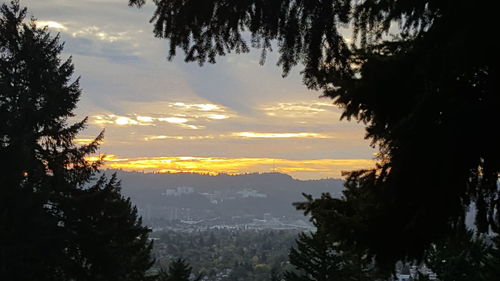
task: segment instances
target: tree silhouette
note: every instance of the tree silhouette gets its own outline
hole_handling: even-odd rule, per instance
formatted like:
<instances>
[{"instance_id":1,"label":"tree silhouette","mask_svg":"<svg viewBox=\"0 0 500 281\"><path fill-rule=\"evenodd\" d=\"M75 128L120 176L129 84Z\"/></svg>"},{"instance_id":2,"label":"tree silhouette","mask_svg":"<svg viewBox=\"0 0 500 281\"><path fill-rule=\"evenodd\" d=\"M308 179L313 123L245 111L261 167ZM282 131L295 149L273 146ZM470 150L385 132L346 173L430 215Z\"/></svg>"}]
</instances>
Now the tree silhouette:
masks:
<instances>
[{"instance_id":1,"label":"tree silhouette","mask_svg":"<svg viewBox=\"0 0 500 281\"><path fill-rule=\"evenodd\" d=\"M137 210L132 205L129 199L124 199L120 194L120 185L114 174L108 181L103 175L95 184L85 189L75 189L69 200L65 200L61 207L65 213L65 226L72 234L73 243L69 245L67 251L71 253L73 259L76 263L75 274L82 280L104 281L109 280L146 280L144 272L152 266L152 260L150 254L152 245L148 240L149 230L143 226L141 220L137 215Z\"/></svg>"},{"instance_id":2,"label":"tree silhouette","mask_svg":"<svg viewBox=\"0 0 500 281\"><path fill-rule=\"evenodd\" d=\"M312 233L300 233L297 241L297 246L291 249L289 256L290 264L294 266L296 270L284 272L284 279L287 281L327 281L334 280L343 281L341 280L363 281L376 280L371 268L373 263L368 255L362 252L358 252L354 249L341 249L337 243L321 230L316 232Z\"/></svg>"},{"instance_id":3,"label":"tree silhouette","mask_svg":"<svg viewBox=\"0 0 500 281\"><path fill-rule=\"evenodd\" d=\"M431 247L426 253L425 264L433 270L441 281L460 281L475 280L479 281L484 280L493 280L495 279L484 279L484 274L489 271L486 266L488 262L490 248L482 237L476 235L470 230L464 230L452 234L446 240Z\"/></svg>"},{"instance_id":4,"label":"tree silhouette","mask_svg":"<svg viewBox=\"0 0 500 281\"><path fill-rule=\"evenodd\" d=\"M58 36L52 37L48 31L37 27L34 19L26 21L27 10L19 5L17 0L8 4L1 4L0 11L0 156L1 161L0 190L0 280L143 280L145 272L151 265L150 253L151 245L147 240L148 229L142 226L135 209L119 192L119 185L114 176L108 181L104 176L95 181L100 161L88 162L85 157L96 151L103 136L102 132L91 144L76 146L74 142L75 137L85 126L86 120L70 125L67 119L74 116L73 111L81 93L78 79L73 79L74 69L71 58L63 61L59 57L63 48Z\"/></svg>"},{"instance_id":5,"label":"tree silhouette","mask_svg":"<svg viewBox=\"0 0 500 281\"><path fill-rule=\"evenodd\" d=\"M179 258L171 262L168 269L168 272L160 271L158 278L159 281L189 281L190 276L192 272L192 269L187 262L183 259ZM203 277L200 275L193 281L199 281Z\"/></svg>"},{"instance_id":6,"label":"tree silhouette","mask_svg":"<svg viewBox=\"0 0 500 281\"><path fill-rule=\"evenodd\" d=\"M498 276L500 276L500 236L497 236L493 238L494 246L489 249L490 251L488 259L485 266L485 270L482 273L483 280L494 280L498 279Z\"/></svg>"},{"instance_id":7,"label":"tree silhouette","mask_svg":"<svg viewBox=\"0 0 500 281\"><path fill-rule=\"evenodd\" d=\"M341 262L341 257L334 251L334 247L327 241L317 233L309 234L305 233L301 233L296 241L297 243L297 247L291 249L289 256L290 262L297 270L285 272L284 277L286 281L318 281L335 280L338 276L340 272L339 265Z\"/></svg>"},{"instance_id":8,"label":"tree silhouette","mask_svg":"<svg viewBox=\"0 0 500 281\"><path fill-rule=\"evenodd\" d=\"M500 120L497 113L500 103L497 56L499 44L496 40L484 41L496 32L494 3L473 3L469 1L349 0L247 0L243 1L229 0L158 0L152 20L155 36L170 40L169 58L175 57L177 48L184 50L186 61L215 63L216 57L232 52L248 52L250 47L261 48L263 61L268 51L276 46L284 76L296 65L302 64L304 82L309 88L321 90L344 110L342 118L355 119L366 124L367 136L381 150L380 162L374 170L350 173L347 185L360 187L360 192L368 192L363 198L375 201L362 203L363 208L351 208L352 213L343 215L352 229L361 221L367 226L359 228L355 236L338 236L347 243L356 242L364 246L380 261L392 262L409 257L421 258L424 251L434 242L441 240L463 223L468 206L473 202L478 209L476 221L479 232L500 231L500 200L498 182L500 167L500 148L495 127ZM346 27L352 31L350 42L341 34ZM130 0L129 5L142 6L146 0ZM252 36L246 41L245 31Z\"/></svg>"}]
</instances>

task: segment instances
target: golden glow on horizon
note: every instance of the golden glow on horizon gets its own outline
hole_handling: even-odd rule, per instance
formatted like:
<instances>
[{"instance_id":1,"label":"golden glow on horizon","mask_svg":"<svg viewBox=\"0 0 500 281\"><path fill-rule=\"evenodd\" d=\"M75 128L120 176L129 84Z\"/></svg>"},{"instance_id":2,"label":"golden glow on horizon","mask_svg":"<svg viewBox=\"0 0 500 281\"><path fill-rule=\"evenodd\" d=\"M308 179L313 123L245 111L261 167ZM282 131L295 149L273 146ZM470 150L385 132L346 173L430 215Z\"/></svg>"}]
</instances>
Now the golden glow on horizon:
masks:
<instances>
[{"instance_id":1,"label":"golden glow on horizon","mask_svg":"<svg viewBox=\"0 0 500 281\"><path fill-rule=\"evenodd\" d=\"M114 155L107 155L104 159L104 167L115 169L120 169L130 171L135 171L171 173L178 173L185 172L207 174L215 175L220 173L235 174L262 172L270 172L272 171L285 173L300 179L316 179L330 177L340 177L342 171L370 168L374 166L374 160L368 159L327 159L305 160L295 160L272 158L236 158L214 157L194 157L190 156L178 157L149 157L127 158L120 158ZM88 157L88 161L96 161L99 157Z\"/></svg>"}]
</instances>

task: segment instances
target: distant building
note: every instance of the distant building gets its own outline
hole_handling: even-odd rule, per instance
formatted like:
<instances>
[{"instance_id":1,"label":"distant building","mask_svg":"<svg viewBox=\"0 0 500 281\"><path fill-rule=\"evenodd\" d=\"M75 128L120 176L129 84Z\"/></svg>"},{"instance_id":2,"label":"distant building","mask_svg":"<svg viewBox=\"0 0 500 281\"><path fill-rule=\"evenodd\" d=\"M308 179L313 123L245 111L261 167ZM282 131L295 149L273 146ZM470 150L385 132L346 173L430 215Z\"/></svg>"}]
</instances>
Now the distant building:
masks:
<instances>
[{"instance_id":1,"label":"distant building","mask_svg":"<svg viewBox=\"0 0 500 281\"><path fill-rule=\"evenodd\" d=\"M265 221L270 221L272 218L270 213L264 213L263 217Z\"/></svg>"},{"instance_id":2,"label":"distant building","mask_svg":"<svg viewBox=\"0 0 500 281\"><path fill-rule=\"evenodd\" d=\"M246 188L242 190L237 192L237 194L241 196L243 198L253 197L258 198L267 198L267 195L262 193L259 193L257 190L253 189Z\"/></svg>"},{"instance_id":3,"label":"distant building","mask_svg":"<svg viewBox=\"0 0 500 281\"><path fill-rule=\"evenodd\" d=\"M193 187L184 186L180 186L175 189L165 189L165 192L162 193L163 196L168 196L166 197L174 196L178 196L190 194L195 192Z\"/></svg>"}]
</instances>

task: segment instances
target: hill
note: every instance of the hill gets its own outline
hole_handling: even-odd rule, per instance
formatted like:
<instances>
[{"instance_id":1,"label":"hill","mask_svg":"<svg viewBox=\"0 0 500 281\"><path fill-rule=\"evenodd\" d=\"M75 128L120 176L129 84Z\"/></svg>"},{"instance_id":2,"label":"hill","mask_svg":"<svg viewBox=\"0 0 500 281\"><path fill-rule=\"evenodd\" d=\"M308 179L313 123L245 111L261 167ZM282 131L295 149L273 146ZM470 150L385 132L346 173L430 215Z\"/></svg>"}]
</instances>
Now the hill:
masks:
<instances>
[{"instance_id":1,"label":"hill","mask_svg":"<svg viewBox=\"0 0 500 281\"><path fill-rule=\"evenodd\" d=\"M137 206L145 222L151 226L162 227L178 222L200 225L210 227L224 225L238 225L253 226L257 225L278 226L305 219L302 213L295 210L291 203L303 200L302 192L318 196L326 191L335 196L340 196L343 186L343 181L339 179L301 180L294 179L288 175L279 173L244 174L240 175L204 175L192 173L147 173L107 170L106 173L115 172L122 181L122 193L130 198Z\"/></svg>"}]
</instances>

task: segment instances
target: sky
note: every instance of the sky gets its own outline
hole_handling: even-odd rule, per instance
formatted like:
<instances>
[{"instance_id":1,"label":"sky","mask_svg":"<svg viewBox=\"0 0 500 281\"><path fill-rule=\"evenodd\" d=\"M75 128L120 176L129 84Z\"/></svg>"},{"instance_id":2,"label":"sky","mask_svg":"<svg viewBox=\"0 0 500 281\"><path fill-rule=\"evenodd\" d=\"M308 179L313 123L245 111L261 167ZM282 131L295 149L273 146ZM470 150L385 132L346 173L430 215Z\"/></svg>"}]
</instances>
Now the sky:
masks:
<instances>
[{"instance_id":1,"label":"sky","mask_svg":"<svg viewBox=\"0 0 500 281\"><path fill-rule=\"evenodd\" d=\"M171 61L167 61L168 41L155 38L149 21L155 8L151 2L141 9L128 7L127 0L21 0L21 4L28 7L30 15L36 17L38 26L47 26L53 35L58 33L65 44L63 59L71 56L83 90L76 112L75 121L88 116L88 126L78 137L77 142L83 144L93 139L100 131L105 130L105 137L98 153L106 156L105 167L148 172L177 172L224 173L283 172L299 179L339 178L342 171L372 167L375 150L365 138L364 126L353 121L340 120L341 111L328 98L320 98L321 92L308 90L302 83L299 66L284 79L277 63L277 53L271 53L263 66L259 64L260 52L254 49L248 54L235 54L219 57L216 64L206 64L201 67L196 63L185 63L181 52Z\"/></svg>"}]
</instances>

